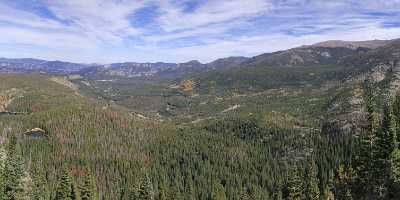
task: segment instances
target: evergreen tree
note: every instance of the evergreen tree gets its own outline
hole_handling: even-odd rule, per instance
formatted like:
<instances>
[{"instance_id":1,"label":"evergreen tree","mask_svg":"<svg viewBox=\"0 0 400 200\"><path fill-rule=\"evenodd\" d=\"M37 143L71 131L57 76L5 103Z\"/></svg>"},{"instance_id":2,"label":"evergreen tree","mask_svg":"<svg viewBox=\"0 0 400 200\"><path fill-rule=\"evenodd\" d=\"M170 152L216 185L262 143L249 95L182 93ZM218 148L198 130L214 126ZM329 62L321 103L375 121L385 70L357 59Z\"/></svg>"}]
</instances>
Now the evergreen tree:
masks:
<instances>
[{"instance_id":1,"label":"evergreen tree","mask_svg":"<svg viewBox=\"0 0 400 200\"><path fill-rule=\"evenodd\" d=\"M161 188L159 191L159 198L157 199L162 200L167 200L167 196L166 193L167 193L165 189L166 188Z\"/></svg>"},{"instance_id":2,"label":"evergreen tree","mask_svg":"<svg viewBox=\"0 0 400 200\"><path fill-rule=\"evenodd\" d=\"M395 116L396 122L396 127L397 143L400 143L400 126L400 92L397 92L394 98L392 106L393 114Z\"/></svg>"},{"instance_id":3,"label":"evergreen tree","mask_svg":"<svg viewBox=\"0 0 400 200\"><path fill-rule=\"evenodd\" d=\"M400 194L400 149L396 148L392 154L391 171L391 177L390 194L389 194L391 198L398 197Z\"/></svg>"},{"instance_id":4,"label":"evergreen tree","mask_svg":"<svg viewBox=\"0 0 400 200\"><path fill-rule=\"evenodd\" d=\"M6 155L7 155L4 166L3 176L3 180L4 186L3 185L4 193L4 199L7 200L14 200L18 198L18 193L22 192L21 183L21 179L23 175L23 168L22 159L17 153L17 139L15 135L14 134L9 137L9 141L6 150Z\"/></svg>"},{"instance_id":5,"label":"evergreen tree","mask_svg":"<svg viewBox=\"0 0 400 200\"><path fill-rule=\"evenodd\" d=\"M373 173L373 162L370 162L375 158L374 154L375 150L375 141L376 137L379 127L378 115L375 111L376 106L375 103L375 92L371 91L369 95L368 93L366 104L367 115L368 125L366 131L361 138L358 151L356 157L355 155L355 160L357 176L358 193L367 198L372 197L373 193L375 187Z\"/></svg>"},{"instance_id":6,"label":"evergreen tree","mask_svg":"<svg viewBox=\"0 0 400 200\"><path fill-rule=\"evenodd\" d=\"M66 168L64 168L59 179L56 191L56 195L55 200L76 200L80 199L78 191L74 183L74 181L68 169Z\"/></svg>"},{"instance_id":7,"label":"evergreen tree","mask_svg":"<svg viewBox=\"0 0 400 200\"><path fill-rule=\"evenodd\" d=\"M335 184L336 191L335 192L335 196L337 199L341 199L345 200L348 199L352 199L352 191L351 189L353 181L353 170L349 164L346 168L343 164L339 165L337 172Z\"/></svg>"},{"instance_id":8,"label":"evergreen tree","mask_svg":"<svg viewBox=\"0 0 400 200\"><path fill-rule=\"evenodd\" d=\"M275 200L282 200L283 198L282 189L282 185L280 181L277 181L276 185L274 189L272 199Z\"/></svg>"},{"instance_id":9,"label":"evergreen tree","mask_svg":"<svg viewBox=\"0 0 400 200\"><path fill-rule=\"evenodd\" d=\"M214 200L227 200L227 199L224 187L223 186L221 183L217 182L218 183L214 183L213 186L212 194L211 199Z\"/></svg>"},{"instance_id":10,"label":"evergreen tree","mask_svg":"<svg viewBox=\"0 0 400 200\"><path fill-rule=\"evenodd\" d=\"M333 191L334 187L334 174L331 170L328 175L328 180L327 184L324 189L323 200L333 200L335 199Z\"/></svg>"},{"instance_id":11,"label":"evergreen tree","mask_svg":"<svg viewBox=\"0 0 400 200\"><path fill-rule=\"evenodd\" d=\"M37 170L33 171L33 181L34 185L33 190L33 199L36 200L48 200L50 197L50 192L47 186L47 180L44 174L42 169L41 168L39 169L35 169Z\"/></svg>"},{"instance_id":12,"label":"evergreen tree","mask_svg":"<svg viewBox=\"0 0 400 200\"><path fill-rule=\"evenodd\" d=\"M154 195L153 186L149 177L147 173L144 173L140 179L139 184L137 188L136 195L136 199L139 200L152 200L154 199Z\"/></svg>"},{"instance_id":13,"label":"evergreen tree","mask_svg":"<svg viewBox=\"0 0 400 200\"><path fill-rule=\"evenodd\" d=\"M391 158L393 151L397 148L396 135L396 121L390 102L384 108L384 110L381 130L377 132L375 144L375 149L373 163L374 161L373 171L373 175L375 186L374 192L379 197L377 198L382 198L386 195L391 173Z\"/></svg>"},{"instance_id":14,"label":"evergreen tree","mask_svg":"<svg viewBox=\"0 0 400 200\"><path fill-rule=\"evenodd\" d=\"M85 176L83 178L83 183L80 188L81 199L84 200L97 200L99 199L97 190L96 181L96 180L91 171L89 168L87 168Z\"/></svg>"},{"instance_id":15,"label":"evergreen tree","mask_svg":"<svg viewBox=\"0 0 400 200\"><path fill-rule=\"evenodd\" d=\"M158 199L161 200L167 200L167 198L168 190L165 182L165 178L161 178L159 183L158 186L159 187L158 190Z\"/></svg>"},{"instance_id":16,"label":"evergreen tree","mask_svg":"<svg viewBox=\"0 0 400 200\"><path fill-rule=\"evenodd\" d=\"M182 194L179 188L179 185L175 179L175 184L171 185L168 195L168 199L184 200L182 199L184 199Z\"/></svg>"},{"instance_id":17,"label":"evergreen tree","mask_svg":"<svg viewBox=\"0 0 400 200\"><path fill-rule=\"evenodd\" d=\"M195 200L196 198L195 190L194 190L192 178L192 177L190 173L186 180L185 195L185 199L188 200Z\"/></svg>"},{"instance_id":18,"label":"evergreen tree","mask_svg":"<svg viewBox=\"0 0 400 200\"><path fill-rule=\"evenodd\" d=\"M305 178L305 195L307 200L319 200L320 196L319 185L318 187L319 181L317 175L317 168L313 159L311 161L306 169Z\"/></svg>"},{"instance_id":19,"label":"evergreen tree","mask_svg":"<svg viewBox=\"0 0 400 200\"><path fill-rule=\"evenodd\" d=\"M288 183L287 190L288 188L288 200L301 200L303 197L303 185L299 175L297 171L295 172L293 172L289 178Z\"/></svg>"}]
</instances>

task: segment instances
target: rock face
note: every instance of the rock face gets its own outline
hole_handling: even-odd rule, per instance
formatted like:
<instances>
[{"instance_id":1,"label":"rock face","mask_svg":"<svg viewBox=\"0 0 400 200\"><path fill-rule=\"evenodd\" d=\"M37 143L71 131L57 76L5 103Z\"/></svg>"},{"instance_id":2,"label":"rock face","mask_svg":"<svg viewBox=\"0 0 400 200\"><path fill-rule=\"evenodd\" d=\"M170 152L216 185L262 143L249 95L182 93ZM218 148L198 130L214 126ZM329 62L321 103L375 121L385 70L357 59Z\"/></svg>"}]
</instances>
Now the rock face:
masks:
<instances>
[{"instance_id":1,"label":"rock face","mask_svg":"<svg viewBox=\"0 0 400 200\"><path fill-rule=\"evenodd\" d=\"M339 64L347 67L348 68L357 68L357 75L355 76L349 75L346 81L346 84L353 85L352 92L346 100L342 101L336 101L331 104L332 109L327 112L334 112L333 118L328 118L323 127L324 132L329 134L338 132L345 133L360 134L366 125L366 114L363 107L363 101L364 93L362 85L365 81L377 83L384 93L382 98L385 100L397 93L400 89L400 40L394 40L385 46L379 47L362 54L353 57L349 57Z\"/></svg>"}]
</instances>

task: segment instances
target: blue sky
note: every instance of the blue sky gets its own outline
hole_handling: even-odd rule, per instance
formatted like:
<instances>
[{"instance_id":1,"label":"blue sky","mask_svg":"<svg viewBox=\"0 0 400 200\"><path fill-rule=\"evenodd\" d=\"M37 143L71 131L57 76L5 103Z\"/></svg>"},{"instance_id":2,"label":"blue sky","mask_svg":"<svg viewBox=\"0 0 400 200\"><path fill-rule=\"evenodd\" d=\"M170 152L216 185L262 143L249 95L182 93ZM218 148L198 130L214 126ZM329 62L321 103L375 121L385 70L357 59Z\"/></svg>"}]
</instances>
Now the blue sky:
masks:
<instances>
[{"instance_id":1,"label":"blue sky","mask_svg":"<svg viewBox=\"0 0 400 200\"><path fill-rule=\"evenodd\" d=\"M0 57L29 57L90 63L105 63L126 61L151 62L161 61L168 62L184 62L195 59L205 63L218 58L230 56L250 56L328 40L363 40L400 38L400 0L236 0L41 0L0 0Z\"/></svg>"}]
</instances>

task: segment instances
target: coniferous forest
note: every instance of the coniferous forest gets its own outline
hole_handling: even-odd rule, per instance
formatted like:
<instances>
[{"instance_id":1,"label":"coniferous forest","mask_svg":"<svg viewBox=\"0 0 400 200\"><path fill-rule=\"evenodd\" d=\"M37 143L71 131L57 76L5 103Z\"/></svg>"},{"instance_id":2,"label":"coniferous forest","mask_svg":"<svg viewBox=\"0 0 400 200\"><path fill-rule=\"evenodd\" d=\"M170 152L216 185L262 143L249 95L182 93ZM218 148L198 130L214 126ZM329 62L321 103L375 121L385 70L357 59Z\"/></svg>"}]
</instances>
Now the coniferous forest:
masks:
<instances>
[{"instance_id":1,"label":"coniferous forest","mask_svg":"<svg viewBox=\"0 0 400 200\"><path fill-rule=\"evenodd\" d=\"M383 95L378 85L364 84L365 91L362 106L365 111L365 122L360 133L334 133L325 128L320 129L312 122L292 122L284 116L273 118L273 123L266 123L261 120L259 115L244 115L238 112L192 124L177 124L145 119L127 114L123 108L117 107L106 108L107 104L76 94L71 90L49 81L44 81L46 77L41 75L26 75L22 82L19 75L5 75L2 80L4 88L11 86L23 88L24 96L15 100L10 108L24 114L6 114L1 117L0 125L3 131L1 159L1 198L7 199L190 199L324 199L396 199L400 190L400 152L399 148L400 134L400 94L390 97ZM33 127L39 127L43 132L37 135L28 132Z\"/></svg>"}]
</instances>

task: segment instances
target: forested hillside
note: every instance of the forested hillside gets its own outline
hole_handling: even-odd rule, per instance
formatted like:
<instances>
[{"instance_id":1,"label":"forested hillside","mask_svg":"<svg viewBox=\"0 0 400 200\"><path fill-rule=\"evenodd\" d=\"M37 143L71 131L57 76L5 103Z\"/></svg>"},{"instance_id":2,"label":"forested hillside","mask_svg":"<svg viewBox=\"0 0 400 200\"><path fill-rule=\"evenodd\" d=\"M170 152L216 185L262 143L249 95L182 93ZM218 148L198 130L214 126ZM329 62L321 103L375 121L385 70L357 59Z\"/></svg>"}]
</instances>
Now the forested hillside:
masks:
<instances>
[{"instance_id":1,"label":"forested hillside","mask_svg":"<svg viewBox=\"0 0 400 200\"><path fill-rule=\"evenodd\" d=\"M209 200L240 199L297 199L396 199L399 189L400 97L397 93L399 76L398 63L398 42L394 41L386 46L372 49L342 49L343 47L304 47L252 58L236 58L226 61L239 62L227 68L196 72L177 78L122 77L116 78L79 75L57 76L46 74L0 74L0 137L1 161L0 196L4 199L201 199ZM300 66L297 62L284 63L289 57L304 58ZM333 57L326 58L326 51Z\"/></svg>"},{"instance_id":2,"label":"forested hillside","mask_svg":"<svg viewBox=\"0 0 400 200\"><path fill-rule=\"evenodd\" d=\"M16 136L18 143L12 153L23 157L18 166L18 175L10 187L20 187L5 190L6 195L25 195L32 196L41 195L46 199L62 199L59 194L68 183L74 192L84 194L83 189L79 189L90 172L95 177L100 199L132 199L143 176L151 182L152 193L155 199L178 199L182 198L203 199L238 199L242 196L248 196L253 199L262 199L272 197L277 191L276 187L282 187L283 195L289 195L283 190L294 168L301 175L309 163L317 162L321 191L325 190L329 175L329 171L350 157L351 137L343 136L333 138L322 134L317 130L309 128L293 128L292 124L276 126L254 117L238 115L228 115L218 120L207 120L193 126L175 126L166 122L162 123L131 116L122 108L110 106L82 96L74 90L56 82L50 77L40 75L1 75L2 94L12 90L19 92L8 97L13 100L7 106L7 112L24 111L18 114L2 113L0 123L4 150L10 153L10 138ZM45 132L38 135L29 134L33 128L39 128ZM38 185L37 180L43 188L35 190ZM288 119L282 117L282 123Z\"/></svg>"}]
</instances>

